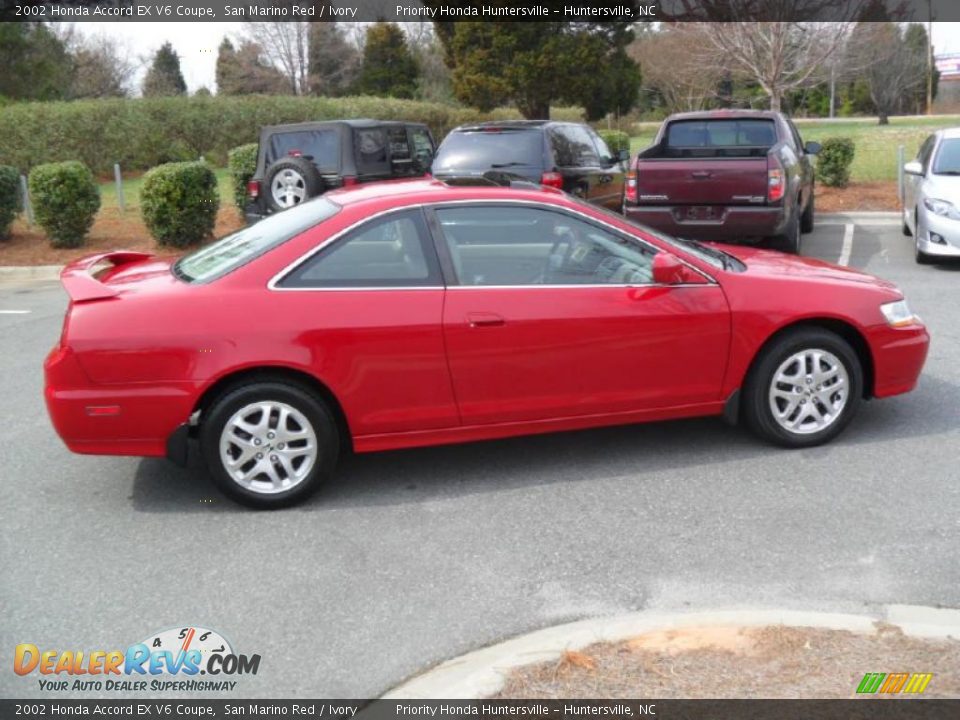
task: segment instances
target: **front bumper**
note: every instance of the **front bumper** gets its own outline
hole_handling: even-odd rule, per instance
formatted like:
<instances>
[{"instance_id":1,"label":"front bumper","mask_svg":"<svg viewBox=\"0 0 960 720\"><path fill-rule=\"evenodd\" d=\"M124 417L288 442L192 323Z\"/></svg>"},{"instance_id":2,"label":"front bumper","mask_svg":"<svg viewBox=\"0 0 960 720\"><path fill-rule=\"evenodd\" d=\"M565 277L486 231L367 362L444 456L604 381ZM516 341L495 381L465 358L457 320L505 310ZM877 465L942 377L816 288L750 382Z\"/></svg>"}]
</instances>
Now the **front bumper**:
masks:
<instances>
[{"instance_id":1,"label":"front bumper","mask_svg":"<svg viewBox=\"0 0 960 720\"><path fill-rule=\"evenodd\" d=\"M49 354L44 364L45 383L44 396L49 416L57 433L71 451L83 454L152 456L168 456L168 440L181 424L187 422L193 409L196 389L190 384L172 383L164 385L137 383L118 385L96 385L88 379L70 348L56 347Z\"/></svg>"},{"instance_id":2,"label":"front bumper","mask_svg":"<svg viewBox=\"0 0 960 720\"><path fill-rule=\"evenodd\" d=\"M920 324L902 328L892 328L888 326L877 326L868 331L868 339L874 361L874 381L873 396L879 398L888 397L908 392L915 388L928 354L930 338L925 326Z\"/></svg>"},{"instance_id":3,"label":"front bumper","mask_svg":"<svg viewBox=\"0 0 960 720\"><path fill-rule=\"evenodd\" d=\"M625 203L623 208L625 216L630 220L671 235L702 240L735 243L753 239L757 240L782 235L786 229L786 219L783 207L725 206L710 206L708 214L705 208L680 206L650 206ZM698 217L690 217L692 212Z\"/></svg>"},{"instance_id":4,"label":"front bumper","mask_svg":"<svg viewBox=\"0 0 960 720\"><path fill-rule=\"evenodd\" d=\"M921 214L916 240L918 250L924 254L943 257L960 257L960 221L938 215L930 211L923 205L919 210ZM932 233L939 236L943 242L938 242L930 238Z\"/></svg>"}]
</instances>

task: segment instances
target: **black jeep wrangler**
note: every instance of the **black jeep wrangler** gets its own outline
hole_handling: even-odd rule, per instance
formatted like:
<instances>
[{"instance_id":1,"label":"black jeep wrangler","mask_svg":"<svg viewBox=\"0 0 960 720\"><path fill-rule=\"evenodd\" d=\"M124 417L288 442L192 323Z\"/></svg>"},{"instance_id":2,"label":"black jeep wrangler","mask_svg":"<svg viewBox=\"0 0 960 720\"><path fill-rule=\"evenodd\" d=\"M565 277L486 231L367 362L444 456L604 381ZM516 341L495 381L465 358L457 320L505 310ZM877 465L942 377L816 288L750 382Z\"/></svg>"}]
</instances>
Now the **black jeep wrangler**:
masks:
<instances>
[{"instance_id":1,"label":"black jeep wrangler","mask_svg":"<svg viewBox=\"0 0 960 720\"><path fill-rule=\"evenodd\" d=\"M435 141L425 124L359 119L266 126L261 129L256 169L247 187L248 202L244 210L247 222L252 223L271 213L281 211L334 188L382 180L422 176L428 171L435 152Z\"/></svg>"}]
</instances>

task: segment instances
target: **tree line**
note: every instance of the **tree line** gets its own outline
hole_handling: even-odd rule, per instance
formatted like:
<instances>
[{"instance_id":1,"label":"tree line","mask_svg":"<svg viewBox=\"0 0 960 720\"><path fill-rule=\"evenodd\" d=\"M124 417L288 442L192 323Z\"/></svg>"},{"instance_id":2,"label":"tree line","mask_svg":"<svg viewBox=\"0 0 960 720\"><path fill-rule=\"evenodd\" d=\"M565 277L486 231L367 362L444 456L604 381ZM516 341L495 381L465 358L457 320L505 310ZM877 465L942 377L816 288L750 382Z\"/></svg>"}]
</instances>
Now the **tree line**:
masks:
<instances>
[{"instance_id":1,"label":"tree line","mask_svg":"<svg viewBox=\"0 0 960 720\"><path fill-rule=\"evenodd\" d=\"M293 95L339 97L359 94L465 105L483 111L512 104L527 118L548 117L551 105L578 105L590 120L631 113L655 116L678 111L722 107L768 107L810 116L876 114L883 123L890 114L922 112L925 108L928 77L928 40L925 27L890 13L879 0L868 0L854 17L838 22L682 22L653 25L620 21L590 22L455 22L365 23L247 22L218 45L215 91L221 95ZM10 70L0 75L0 98L38 100L188 94L179 56L168 41L149 57L138 58L115 37L86 35L40 23L0 24L0 65ZM201 87L195 94L209 94L212 90Z\"/></svg>"}]
</instances>

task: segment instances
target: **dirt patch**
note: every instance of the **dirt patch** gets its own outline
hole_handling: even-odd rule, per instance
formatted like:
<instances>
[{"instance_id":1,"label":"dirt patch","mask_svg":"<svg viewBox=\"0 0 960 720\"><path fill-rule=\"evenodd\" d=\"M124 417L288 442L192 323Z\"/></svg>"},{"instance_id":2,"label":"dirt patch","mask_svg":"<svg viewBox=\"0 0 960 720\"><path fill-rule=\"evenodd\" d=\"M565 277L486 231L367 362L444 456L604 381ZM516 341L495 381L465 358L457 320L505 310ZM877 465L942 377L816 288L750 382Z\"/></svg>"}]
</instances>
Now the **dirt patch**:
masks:
<instances>
[{"instance_id":1,"label":"dirt patch","mask_svg":"<svg viewBox=\"0 0 960 720\"><path fill-rule=\"evenodd\" d=\"M74 249L53 249L39 226L28 227L22 218L15 221L10 239L0 242L0 266L53 265L62 265L85 255L119 249L159 253L167 255L181 253L167 248L160 248L150 236L138 212L132 211L121 213L116 208L104 208L98 214L84 245ZM243 218L235 207L229 206L220 208L214 233L214 237L221 237L243 227Z\"/></svg>"},{"instance_id":2,"label":"dirt patch","mask_svg":"<svg viewBox=\"0 0 960 720\"><path fill-rule=\"evenodd\" d=\"M906 637L898 628L879 624L876 634L864 635L841 631L774 626L757 628L727 627L686 628L648 633L617 644L597 644L578 651L568 651L557 661L519 668L509 674L497 698L559 699L566 698L799 698L808 699L857 697L856 689L866 673L934 673L921 697L943 698L960 696L960 640L925 640Z\"/></svg>"},{"instance_id":3,"label":"dirt patch","mask_svg":"<svg viewBox=\"0 0 960 720\"><path fill-rule=\"evenodd\" d=\"M867 211L896 211L900 209L897 186L896 182L884 181L880 182L863 182L851 183L845 188L831 188L818 183L815 188L816 208L817 213Z\"/></svg>"}]
</instances>

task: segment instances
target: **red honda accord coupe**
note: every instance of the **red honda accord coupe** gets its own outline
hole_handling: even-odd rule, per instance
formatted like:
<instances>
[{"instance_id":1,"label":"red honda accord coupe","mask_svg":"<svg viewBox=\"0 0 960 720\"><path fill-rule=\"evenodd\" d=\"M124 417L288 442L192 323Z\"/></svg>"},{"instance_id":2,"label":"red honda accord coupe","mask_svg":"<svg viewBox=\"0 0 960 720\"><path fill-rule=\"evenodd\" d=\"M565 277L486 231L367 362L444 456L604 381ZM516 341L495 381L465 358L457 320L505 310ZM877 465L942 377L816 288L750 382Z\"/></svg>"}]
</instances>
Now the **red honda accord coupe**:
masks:
<instances>
[{"instance_id":1,"label":"red honda accord coupe","mask_svg":"<svg viewBox=\"0 0 960 720\"><path fill-rule=\"evenodd\" d=\"M552 431L706 415L740 418L762 437L786 447L809 447L833 439L849 423L863 398L892 396L914 388L928 351L928 332L893 283L820 261L742 247L709 246L664 236L569 196L536 188L462 187L420 179L340 190L268 218L176 261L133 252L113 252L76 261L61 273L70 301L60 340L45 362L46 402L55 428L70 449L78 453L161 456L183 463L195 438L216 483L235 500L264 508L302 501L333 472L339 454L469 441Z\"/></svg>"}]
</instances>

